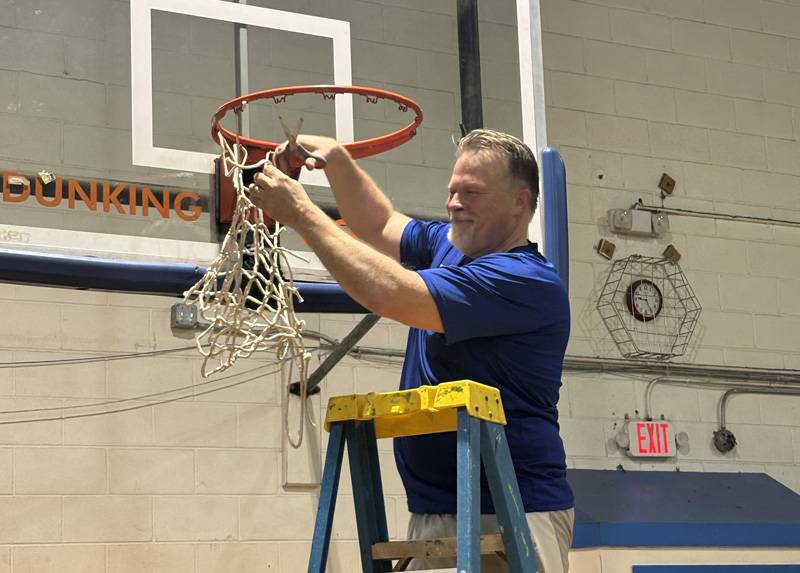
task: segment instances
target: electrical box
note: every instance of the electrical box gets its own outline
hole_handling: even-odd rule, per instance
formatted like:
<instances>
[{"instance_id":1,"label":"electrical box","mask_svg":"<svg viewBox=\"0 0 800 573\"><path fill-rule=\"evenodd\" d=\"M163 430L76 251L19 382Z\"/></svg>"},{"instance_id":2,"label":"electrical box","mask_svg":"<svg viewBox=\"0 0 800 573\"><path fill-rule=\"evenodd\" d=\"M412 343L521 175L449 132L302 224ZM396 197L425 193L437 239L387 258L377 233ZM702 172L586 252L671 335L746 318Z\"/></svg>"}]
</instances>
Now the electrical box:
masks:
<instances>
[{"instance_id":1,"label":"electrical box","mask_svg":"<svg viewBox=\"0 0 800 573\"><path fill-rule=\"evenodd\" d=\"M652 221L652 228L653 232L657 235L661 235L668 232L670 228L669 223L669 219L667 214L662 212L663 213L653 213L651 221Z\"/></svg>"},{"instance_id":2,"label":"electrical box","mask_svg":"<svg viewBox=\"0 0 800 573\"><path fill-rule=\"evenodd\" d=\"M642 209L610 209L608 212L608 218L610 230L615 233L621 234L654 237L661 235L669 231L669 222L667 214L662 212L653 213Z\"/></svg>"},{"instance_id":3,"label":"electrical box","mask_svg":"<svg viewBox=\"0 0 800 573\"><path fill-rule=\"evenodd\" d=\"M198 324L198 320L197 307L194 305L190 305L183 303L177 303L171 306L170 324L171 328L180 329L194 329Z\"/></svg>"}]
</instances>

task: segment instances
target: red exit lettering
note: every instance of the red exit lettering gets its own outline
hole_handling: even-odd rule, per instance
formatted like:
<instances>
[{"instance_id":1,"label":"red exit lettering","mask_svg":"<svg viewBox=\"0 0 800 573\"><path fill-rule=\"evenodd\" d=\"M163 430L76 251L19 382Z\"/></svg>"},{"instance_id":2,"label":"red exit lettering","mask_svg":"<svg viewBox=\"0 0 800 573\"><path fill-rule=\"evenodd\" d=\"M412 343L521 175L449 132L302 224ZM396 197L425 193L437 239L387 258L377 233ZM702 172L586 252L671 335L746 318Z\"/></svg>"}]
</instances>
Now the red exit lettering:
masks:
<instances>
[{"instance_id":1,"label":"red exit lettering","mask_svg":"<svg viewBox=\"0 0 800 573\"><path fill-rule=\"evenodd\" d=\"M674 455L674 436L670 424L665 421L636 421L629 424L629 436L630 440L629 451L632 456L644 456L665 457Z\"/></svg>"}]
</instances>

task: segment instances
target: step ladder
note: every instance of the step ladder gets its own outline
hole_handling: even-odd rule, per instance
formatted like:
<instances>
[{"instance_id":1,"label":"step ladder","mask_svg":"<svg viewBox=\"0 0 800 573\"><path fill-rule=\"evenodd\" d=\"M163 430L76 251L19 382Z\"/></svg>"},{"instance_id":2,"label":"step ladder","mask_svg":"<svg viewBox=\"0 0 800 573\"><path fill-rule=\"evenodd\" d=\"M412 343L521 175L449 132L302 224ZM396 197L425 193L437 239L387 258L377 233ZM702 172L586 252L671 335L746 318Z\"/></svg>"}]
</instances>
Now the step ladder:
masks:
<instances>
[{"instance_id":1,"label":"step ladder","mask_svg":"<svg viewBox=\"0 0 800 573\"><path fill-rule=\"evenodd\" d=\"M332 397L328 405L325 427L330 434L308 569L308 573L324 573L326 565L344 449L347 444L363 573L382 573L392 571L392 560L399 560L395 571L402 571L412 558L456 556L458 573L478 573L480 569L480 554L503 553L511 573L533 573L536 568L536 557L503 427L506 422L499 390L467 379L404 391ZM434 433L457 430L457 537L433 540L389 542L376 439ZM482 459L500 527L501 535L480 536L480 463Z\"/></svg>"}]
</instances>

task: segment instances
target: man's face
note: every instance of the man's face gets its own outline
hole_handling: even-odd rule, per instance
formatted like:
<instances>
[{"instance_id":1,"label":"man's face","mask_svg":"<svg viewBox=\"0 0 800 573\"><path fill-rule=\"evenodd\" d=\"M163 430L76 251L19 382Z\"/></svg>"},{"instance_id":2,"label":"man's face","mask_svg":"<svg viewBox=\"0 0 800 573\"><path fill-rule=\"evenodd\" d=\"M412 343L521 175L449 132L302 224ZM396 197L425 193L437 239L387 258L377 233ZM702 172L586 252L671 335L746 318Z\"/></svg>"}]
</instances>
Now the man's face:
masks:
<instances>
[{"instance_id":1,"label":"man's face","mask_svg":"<svg viewBox=\"0 0 800 573\"><path fill-rule=\"evenodd\" d=\"M493 252L500 252L509 249L519 230L519 216L525 207L519 183L508 174L507 159L487 151L468 151L461 154L456 161L448 187L449 193L446 205L452 224L447 238L465 255L475 258Z\"/></svg>"}]
</instances>

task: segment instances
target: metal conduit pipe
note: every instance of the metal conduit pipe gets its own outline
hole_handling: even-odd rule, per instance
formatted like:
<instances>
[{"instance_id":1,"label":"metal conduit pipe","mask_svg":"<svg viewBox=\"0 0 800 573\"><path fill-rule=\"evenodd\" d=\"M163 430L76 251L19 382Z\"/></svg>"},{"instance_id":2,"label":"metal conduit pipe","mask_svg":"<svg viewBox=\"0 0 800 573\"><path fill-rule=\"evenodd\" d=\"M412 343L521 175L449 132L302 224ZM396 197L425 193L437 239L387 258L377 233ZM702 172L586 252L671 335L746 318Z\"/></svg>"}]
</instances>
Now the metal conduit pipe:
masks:
<instances>
[{"instance_id":1,"label":"metal conduit pipe","mask_svg":"<svg viewBox=\"0 0 800 573\"><path fill-rule=\"evenodd\" d=\"M653 388L660 383L667 383L691 386L723 387L740 391L765 389L771 392L776 391L794 395L794 391L800 392L800 371L795 370L735 367L701 364L666 363L657 361L632 361L610 358L571 356L566 356L564 362L564 371L583 372L632 373L646 375L658 375L648 383L645 392L645 416L650 418L652 411L650 404ZM405 355L403 350L357 346L353 346L348 353L354 356L376 356L402 359ZM337 342L319 333L308 333L330 344Z\"/></svg>"},{"instance_id":2,"label":"metal conduit pipe","mask_svg":"<svg viewBox=\"0 0 800 573\"><path fill-rule=\"evenodd\" d=\"M667 363L656 361L632 361L621 359L574 356L566 356L564 363L564 371L585 371L624 372L665 376L678 376L704 378L723 378L729 380L773 381L800 386L800 370L774 369L722 366L701 364Z\"/></svg>"},{"instance_id":3,"label":"metal conduit pipe","mask_svg":"<svg viewBox=\"0 0 800 573\"><path fill-rule=\"evenodd\" d=\"M800 371L792 370L745 368L710 365L673 364L651 361L627 361L619 359L566 356L564 362L564 371L652 374L661 374L648 382L644 392L645 418L652 419L652 392L657 384L664 383L696 387L727 388L720 400L719 411L719 427L713 434L712 442L719 452L724 454L732 450L737 444L735 435L725 427L725 407L730 396L737 393L768 394L800 396ZM403 358L405 354L402 350L353 346L348 353L356 357L379 356L389 358ZM319 333L313 333L329 345L331 341Z\"/></svg>"},{"instance_id":4,"label":"metal conduit pipe","mask_svg":"<svg viewBox=\"0 0 800 573\"><path fill-rule=\"evenodd\" d=\"M563 365L564 371L621 372L667 376L676 376L723 379L731 380L771 381L800 386L800 370L749 368L697 364L666 363L658 361L632 361L620 359L576 356L566 356ZM405 354L402 350L357 346L351 349L351 354L364 356L375 355L386 357L404 358Z\"/></svg>"},{"instance_id":5,"label":"metal conduit pipe","mask_svg":"<svg viewBox=\"0 0 800 573\"><path fill-rule=\"evenodd\" d=\"M790 384L765 381L747 381L733 382L723 379L699 379L662 376L649 381L644 392L644 415L646 419L653 419L652 400L652 393L655 386L659 383L692 387L705 387L715 389L737 390L742 392L749 391L757 392L762 391L793 394L800 391L797 387Z\"/></svg>"},{"instance_id":6,"label":"metal conduit pipe","mask_svg":"<svg viewBox=\"0 0 800 573\"><path fill-rule=\"evenodd\" d=\"M640 203L635 203L632 208L654 213L665 213L695 217L744 222L795 227L800 227L800 221L778 219L772 218L733 214L702 211L688 209L672 208L647 205Z\"/></svg>"},{"instance_id":7,"label":"metal conduit pipe","mask_svg":"<svg viewBox=\"0 0 800 573\"><path fill-rule=\"evenodd\" d=\"M329 345L334 346L339 344L339 341L336 339L318 331L308 330L303 330L303 336L309 338L319 340Z\"/></svg>"},{"instance_id":8,"label":"metal conduit pipe","mask_svg":"<svg viewBox=\"0 0 800 573\"><path fill-rule=\"evenodd\" d=\"M622 372L669 377L720 379L731 381L751 381L757 383L775 382L800 387L800 370L749 368L696 364L666 363L658 361L631 361L622 359L576 356L566 356L563 365L564 371L582 371L615 373ZM401 358L406 354L401 350L354 346L350 354L367 356L372 355Z\"/></svg>"},{"instance_id":9,"label":"metal conduit pipe","mask_svg":"<svg viewBox=\"0 0 800 573\"><path fill-rule=\"evenodd\" d=\"M752 389L746 388L732 388L725 392L720 399L719 406L719 423L720 429L724 429L726 426L726 417L725 415L727 402L732 394L766 394L787 395L800 396L800 390L781 389L773 388Z\"/></svg>"},{"instance_id":10,"label":"metal conduit pipe","mask_svg":"<svg viewBox=\"0 0 800 573\"><path fill-rule=\"evenodd\" d=\"M564 371L652 374L661 374L648 382L644 395L646 419L652 419L652 410L651 403L653 390L658 383L665 383L696 387L727 388L720 400L719 413L719 428L713 433L712 442L717 450L724 454L732 450L738 444L732 431L725 428L725 407L730 396L736 393L767 394L800 396L800 371L794 370L763 369L706 365L673 364L650 361L627 361L618 359L566 356L564 362ZM405 353L400 350L354 346L347 352L355 357L377 356L402 359ZM318 336L322 340L329 343L323 336Z\"/></svg>"},{"instance_id":11,"label":"metal conduit pipe","mask_svg":"<svg viewBox=\"0 0 800 573\"><path fill-rule=\"evenodd\" d=\"M576 356L567 355L564 361L563 367L565 371L620 372L703 378L711 378L732 380L771 381L800 386L800 370L737 367L699 364L669 363L639 360L635 361L611 358ZM389 357L403 358L405 354L403 350L356 346L350 352L355 355L375 355Z\"/></svg>"},{"instance_id":12,"label":"metal conduit pipe","mask_svg":"<svg viewBox=\"0 0 800 573\"><path fill-rule=\"evenodd\" d=\"M365 315L355 327L336 345L332 349L328 355L324 360L308 377L306 391L310 395L318 392L317 388L323 379L344 356L351 352L356 343L381 319L378 315L369 313ZM301 395L302 390L299 382L292 382L289 387L289 392L296 395Z\"/></svg>"},{"instance_id":13,"label":"metal conduit pipe","mask_svg":"<svg viewBox=\"0 0 800 573\"><path fill-rule=\"evenodd\" d=\"M796 389L760 388L732 388L725 392L720 400L719 407L719 428L713 432L713 443L717 450L724 454L732 450L737 444L736 438L732 431L726 428L725 419L725 415L727 402L731 395L736 394L748 393L753 394L765 394L788 395L800 396L800 390Z\"/></svg>"}]
</instances>

